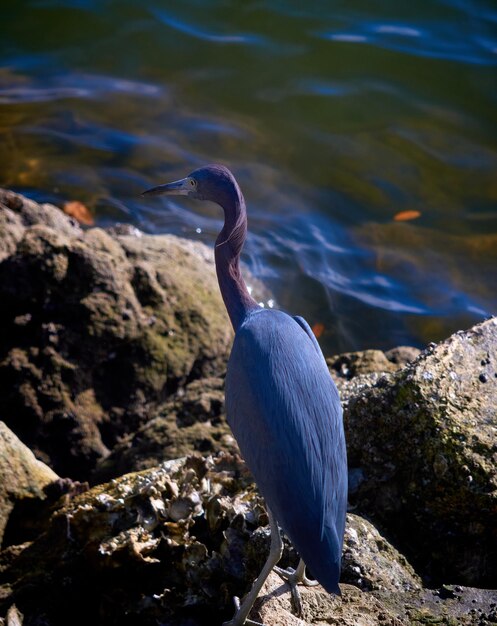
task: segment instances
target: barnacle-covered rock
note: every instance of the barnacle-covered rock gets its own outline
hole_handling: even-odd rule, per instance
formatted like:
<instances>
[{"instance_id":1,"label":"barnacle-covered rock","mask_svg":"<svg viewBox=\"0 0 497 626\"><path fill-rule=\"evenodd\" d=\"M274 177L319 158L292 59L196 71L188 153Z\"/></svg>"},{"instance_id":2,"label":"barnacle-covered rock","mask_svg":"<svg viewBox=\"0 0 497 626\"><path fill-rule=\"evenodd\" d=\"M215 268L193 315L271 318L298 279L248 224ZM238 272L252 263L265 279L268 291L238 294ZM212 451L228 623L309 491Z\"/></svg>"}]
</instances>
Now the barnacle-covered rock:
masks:
<instances>
[{"instance_id":1,"label":"barnacle-covered rock","mask_svg":"<svg viewBox=\"0 0 497 626\"><path fill-rule=\"evenodd\" d=\"M348 396L344 414L352 483L351 496L360 511L365 512L395 538L397 547L403 550L420 572L429 573L433 580L495 587L497 573L497 318L492 318L466 331L457 333L438 345L433 344L414 361L396 373L380 375L375 382L358 380L356 392Z\"/></svg>"},{"instance_id":2,"label":"barnacle-covered rock","mask_svg":"<svg viewBox=\"0 0 497 626\"><path fill-rule=\"evenodd\" d=\"M24 544L20 552L0 566L0 616L14 602L29 624L44 615L48 624L67 624L68 614L74 624L96 623L97 616L105 623L126 623L155 624L159 621L173 624L204 623L218 623L234 592L243 592L250 583L250 578L262 565L266 551L253 548L262 545L258 537L251 543L253 531L268 520L243 461L237 456L223 454L215 458L190 457L168 462L157 468L127 475L62 502L62 506L53 516L47 531L31 544Z\"/></svg>"},{"instance_id":3,"label":"barnacle-covered rock","mask_svg":"<svg viewBox=\"0 0 497 626\"><path fill-rule=\"evenodd\" d=\"M66 625L68 613L73 624L139 624L145 626L160 623L189 626L220 623L233 613L232 596L245 594L260 571L269 551L270 535L266 511L243 462L237 454L220 453L213 457L191 456L169 461L157 467L126 475L78 495L65 494L51 520L47 530L33 542L0 552L0 616L14 603L29 624L45 623L49 626ZM355 516L349 516L346 538L344 579L364 589L405 590L418 587L418 580L407 562L366 522ZM286 540L282 566L296 565L299 558ZM318 585L307 600L315 605L328 596ZM280 581L284 595L290 597L288 586Z\"/></svg>"}]
</instances>

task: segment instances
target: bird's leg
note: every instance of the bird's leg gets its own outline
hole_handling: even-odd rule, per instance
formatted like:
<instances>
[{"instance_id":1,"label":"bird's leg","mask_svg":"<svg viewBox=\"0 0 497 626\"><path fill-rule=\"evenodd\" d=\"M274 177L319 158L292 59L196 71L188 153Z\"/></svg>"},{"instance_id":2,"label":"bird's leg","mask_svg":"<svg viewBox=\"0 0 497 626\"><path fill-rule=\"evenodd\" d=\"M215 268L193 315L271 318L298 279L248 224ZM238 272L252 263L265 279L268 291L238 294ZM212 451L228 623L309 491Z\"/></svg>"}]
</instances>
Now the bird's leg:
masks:
<instances>
[{"instance_id":1,"label":"bird's leg","mask_svg":"<svg viewBox=\"0 0 497 626\"><path fill-rule=\"evenodd\" d=\"M296 611L298 616L302 616L302 604L300 595L297 584L301 583L307 586L314 586L320 583L315 580L311 580L306 577L305 570L305 563L301 558L296 569L291 568L283 569L275 566L274 570L278 575L288 582L291 588L292 597L294 601Z\"/></svg>"},{"instance_id":2,"label":"bird's leg","mask_svg":"<svg viewBox=\"0 0 497 626\"><path fill-rule=\"evenodd\" d=\"M255 601L265 581L276 564L281 558L283 549L283 545L276 519L268 508L268 514L271 533L271 537L270 552L267 560L260 574L253 584L250 591L246 596L241 605L238 598L234 598L236 612L234 616L230 621L223 623L223 626L242 626L245 624L262 626L257 622L247 619Z\"/></svg>"}]
</instances>

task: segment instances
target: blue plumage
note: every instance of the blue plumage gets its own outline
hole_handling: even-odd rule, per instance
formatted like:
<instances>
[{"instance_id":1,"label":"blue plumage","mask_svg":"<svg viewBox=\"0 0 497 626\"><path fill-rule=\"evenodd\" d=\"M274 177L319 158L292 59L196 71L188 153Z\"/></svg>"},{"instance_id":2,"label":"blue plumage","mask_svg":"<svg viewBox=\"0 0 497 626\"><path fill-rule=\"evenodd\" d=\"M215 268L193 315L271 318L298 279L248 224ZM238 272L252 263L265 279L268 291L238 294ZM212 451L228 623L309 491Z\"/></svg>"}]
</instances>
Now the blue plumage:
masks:
<instances>
[{"instance_id":1,"label":"blue plumage","mask_svg":"<svg viewBox=\"0 0 497 626\"><path fill-rule=\"evenodd\" d=\"M346 475L342 470L346 462L346 457L341 408L337 391L326 366L323 356L299 322L281 311L259 309L249 313L238 329L229 361L226 382L226 405L228 420L245 459L255 478L259 488L278 521L313 574L329 592L339 593L338 584L346 508Z\"/></svg>"}]
</instances>

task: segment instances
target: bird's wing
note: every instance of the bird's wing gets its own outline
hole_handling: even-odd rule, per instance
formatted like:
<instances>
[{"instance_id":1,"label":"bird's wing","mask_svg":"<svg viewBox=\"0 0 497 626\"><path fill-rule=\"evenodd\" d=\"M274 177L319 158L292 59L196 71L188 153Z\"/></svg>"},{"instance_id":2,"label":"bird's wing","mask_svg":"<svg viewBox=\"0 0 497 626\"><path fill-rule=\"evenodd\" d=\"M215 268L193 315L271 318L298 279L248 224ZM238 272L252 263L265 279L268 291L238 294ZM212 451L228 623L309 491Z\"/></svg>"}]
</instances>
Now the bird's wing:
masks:
<instances>
[{"instance_id":1,"label":"bird's wing","mask_svg":"<svg viewBox=\"0 0 497 626\"><path fill-rule=\"evenodd\" d=\"M252 320L238 330L228 368L226 383L226 404L228 420L245 459L270 508L316 576L319 564L311 563L316 553L328 551L327 561L339 562L346 504L346 461L341 408L337 392L321 353L291 317L276 311L254 313Z\"/></svg>"},{"instance_id":2,"label":"bird's wing","mask_svg":"<svg viewBox=\"0 0 497 626\"><path fill-rule=\"evenodd\" d=\"M293 318L305 332L311 341L318 355L327 368L326 361L320 346L314 333L306 320L300 316L293 316ZM329 484L330 478L330 472L324 472L322 475L322 487L324 493L331 497L332 491L332 485ZM327 516L326 514L326 510L329 506L330 502L325 498L322 503L323 508L321 526L321 537L324 531L324 524ZM325 446L328 444L327 439L325 434Z\"/></svg>"},{"instance_id":3,"label":"bird's wing","mask_svg":"<svg viewBox=\"0 0 497 626\"><path fill-rule=\"evenodd\" d=\"M307 322L303 317L299 316L293 316L293 318L305 332L311 340L315 348L317 353L321 356L324 362L326 363L325 359L320 346L311 328Z\"/></svg>"}]
</instances>

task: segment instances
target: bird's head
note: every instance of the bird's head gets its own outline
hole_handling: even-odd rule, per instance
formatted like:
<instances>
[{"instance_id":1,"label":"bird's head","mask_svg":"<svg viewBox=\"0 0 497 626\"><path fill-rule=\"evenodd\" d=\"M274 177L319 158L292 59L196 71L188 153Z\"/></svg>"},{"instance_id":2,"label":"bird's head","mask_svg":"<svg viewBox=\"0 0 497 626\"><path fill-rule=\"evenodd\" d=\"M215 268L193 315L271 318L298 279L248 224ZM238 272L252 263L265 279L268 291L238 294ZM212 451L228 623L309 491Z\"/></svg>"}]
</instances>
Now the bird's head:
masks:
<instances>
[{"instance_id":1,"label":"bird's head","mask_svg":"<svg viewBox=\"0 0 497 626\"><path fill-rule=\"evenodd\" d=\"M211 201L223 206L237 198L241 198L241 192L235 179L229 169L221 165L209 165L200 168L194 171L184 178L170 183L160 185L144 191L141 195L184 195L195 199Z\"/></svg>"}]
</instances>

